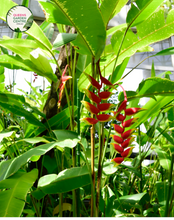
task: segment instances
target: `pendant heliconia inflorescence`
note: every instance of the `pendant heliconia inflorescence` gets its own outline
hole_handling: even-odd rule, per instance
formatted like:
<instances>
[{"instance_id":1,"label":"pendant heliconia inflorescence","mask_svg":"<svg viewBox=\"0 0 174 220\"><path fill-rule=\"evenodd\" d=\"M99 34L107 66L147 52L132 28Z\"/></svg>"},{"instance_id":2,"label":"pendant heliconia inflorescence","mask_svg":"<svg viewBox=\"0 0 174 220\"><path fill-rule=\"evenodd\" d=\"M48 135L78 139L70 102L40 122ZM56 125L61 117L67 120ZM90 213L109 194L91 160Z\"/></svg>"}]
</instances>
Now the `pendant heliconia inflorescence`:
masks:
<instances>
[{"instance_id":1,"label":"pendant heliconia inflorescence","mask_svg":"<svg viewBox=\"0 0 174 220\"><path fill-rule=\"evenodd\" d=\"M119 106L116 111L110 111L111 109L115 107L115 105L106 102L102 103L103 100L108 100L113 93L108 91L101 91L102 86L105 85L111 88L115 89L115 85L114 85L108 80L101 75L100 70L99 72L101 83L101 84L95 80L92 76L86 74L87 77L91 83L92 86L96 88L97 92L97 94L94 93L86 89L85 90L87 97L94 103L92 104L86 101L82 101L82 102L88 111L94 115L95 115L95 118L91 118L89 117L80 119L82 120L80 121L85 121L87 124L92 125L96 124L98 122L107 122L115 119L120 122L120 125L116 124L112 124L113 127L116 133L116 135L111 135L113 140L114 140L114 143L111 143L116 151L122 156L118 157L117 157L111 160L111 161L115 163L115 167L116 166L120 164L124 161L124 158L128 157L132 154L133 147L129 147L135 138L132 135L135 129L126 130L138 119L136 118L132 118L128 120L126 120L126 116L132 116L141 110L141 108L126 108L127 104L127 96L125 91L121 84L116 84L122 88L124 95L124 100ZM105 113L109 111L113 113L113 115Z\"/></svg>"}]
</instances>

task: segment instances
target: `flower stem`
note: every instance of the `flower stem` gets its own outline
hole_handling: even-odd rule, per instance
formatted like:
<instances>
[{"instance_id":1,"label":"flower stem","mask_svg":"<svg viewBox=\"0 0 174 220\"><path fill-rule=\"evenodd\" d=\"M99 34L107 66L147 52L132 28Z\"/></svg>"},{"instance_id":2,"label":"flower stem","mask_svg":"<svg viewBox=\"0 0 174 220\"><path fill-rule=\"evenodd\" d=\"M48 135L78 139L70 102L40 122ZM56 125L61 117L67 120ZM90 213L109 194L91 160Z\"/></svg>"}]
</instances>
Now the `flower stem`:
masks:
<instances>
[{"instance_id":1,"label":"flower stem","mask_svg":"<svg viewBox=\"0 0 174 220\"><path fill-rule=\"evenodd\" d=\"M96 199L96 214L98 218L99 215L99 205L100 193L101 185L102 169L102 151L103 147L104 131L104 124L102 123L100 123L99 132L99 143L98 158L98 169L97 184Z\"/></svg>"}]
</instances>

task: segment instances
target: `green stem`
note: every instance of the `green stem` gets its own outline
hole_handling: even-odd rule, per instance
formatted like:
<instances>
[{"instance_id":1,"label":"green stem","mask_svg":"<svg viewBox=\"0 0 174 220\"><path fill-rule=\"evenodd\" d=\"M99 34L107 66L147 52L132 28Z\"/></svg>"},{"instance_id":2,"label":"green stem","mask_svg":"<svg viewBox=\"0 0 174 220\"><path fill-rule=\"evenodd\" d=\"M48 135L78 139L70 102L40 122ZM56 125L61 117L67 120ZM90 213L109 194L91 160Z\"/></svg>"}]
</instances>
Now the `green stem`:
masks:
<instances>
[{"instance_id":1,"label":"green stem","mask_svg":"<svg viewBox=\"0 0 174 220\"><path fill-rule=\"evenodd\" d=\"M92 179L91 190L95 190L95 179L94 164L94 158L95 142L95 125L92 125L91 130L91 177ZM95 198L94 198L95 196L92 192L91 194L91 217L94 217L95 215ZM94 56L92 59L92 77L95 78L95 67ZM94 118L94 116L92 113L92 118ZM94 93L94 88L93 91Z\"/></svg>"},{"instance_id":2,"label":"green stem","mask_svg":"<svg viewBox=\"0 0 174 220\"><path fill-rule=\"evenodd\" d=\"M170 216L169 207L170 198L171 194L171 190L172 176L173 169L174 159L174 154L172 154L171 160L171 164L169 178L169 182L168 180L169 184L169 187L167 196L166 205L165 213L165 217L169 217Z\"/></svg>"},{"instance_id":3,"label":"green stem","mask_svg":"<svg viewBox=\"0 0 174 220\"><path fill-rule=\"evenodd\" d=\"M143 189L142 180L142 162L140 159L140 192L141 194ZM139 155L141 159L141 139L140 126L138 129L139 143Z\"/></svg>"},{"instance_id":4,"label":"green stem","mask_svg":"<svg viewBox=\"0 0 174 220\"><path fill-rule=\"evenodd\" d=\"M96 214L98 218L99 215L99 206L100 192L101 186L102 170L102 151L103 147L104 133L104 124L102 123L100 123L99 130L100 128L99 133L99 143L98 158L98 169L97 184L96 199Z\"/></svg>"},{"instance_id":5,"label":"green stem","mask_svg":"<svg viewBox=\"0 0 174 220\"><path fill-rule=\"evenodd\" d=\"M59 193L59 217L63 217L62 213L63 207L63 193ZM64 150L62 153L61 167L61 170L65 169L64 168Z\"/></svg>"}]
</instances>

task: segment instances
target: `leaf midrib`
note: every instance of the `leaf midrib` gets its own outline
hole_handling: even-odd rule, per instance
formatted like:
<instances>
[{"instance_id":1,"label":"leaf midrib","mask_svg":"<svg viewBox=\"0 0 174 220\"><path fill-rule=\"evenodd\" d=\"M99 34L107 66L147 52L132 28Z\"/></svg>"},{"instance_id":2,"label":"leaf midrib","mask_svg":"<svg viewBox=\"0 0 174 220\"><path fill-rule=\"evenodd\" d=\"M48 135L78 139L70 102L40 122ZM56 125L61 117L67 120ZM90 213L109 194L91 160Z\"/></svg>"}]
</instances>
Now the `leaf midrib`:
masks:
<instances>
[{"instance_id":1,"label":"leaf midrib","mask_svg":"<svg viewBox=\"0 0 174 220\"><path fill-rule=\"evenodd\" d=\"M62 12L68 19L72 24L80 35L88 48L93 56L95 56L95 54L93 52L92 47L91 49L90 45L87 44L88 41L86 40L85 39L82 34L80 30L79 31L79 27L78 29L74 22L70 19L69 18L62 8L60 8L62 7L58 5L61 5L56 1L55 0L55 4L57 4L57 5Z\"/></svg>"}]
</instances>

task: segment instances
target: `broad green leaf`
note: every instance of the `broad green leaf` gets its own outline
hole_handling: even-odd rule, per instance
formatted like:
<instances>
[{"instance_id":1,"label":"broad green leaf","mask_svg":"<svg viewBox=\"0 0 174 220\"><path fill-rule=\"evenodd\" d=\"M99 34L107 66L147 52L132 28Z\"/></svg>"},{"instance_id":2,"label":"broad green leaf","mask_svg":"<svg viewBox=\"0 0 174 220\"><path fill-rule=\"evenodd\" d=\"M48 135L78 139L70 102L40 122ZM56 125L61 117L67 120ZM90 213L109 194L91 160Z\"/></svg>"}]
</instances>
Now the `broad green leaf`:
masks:
<instances>
[{"instance_id":1,"label":"broad green leaf","mask_svg":"<svg viewBox=\"0 0 174 220\"><path fill-rule=\"evenodd\" d=\"M161 5L164 0L148 0L144 1L140 0L137 0L136 3L138 7L138 8L133 4L132 3L131 8L129 12L128 13L126 21L130 25L131 23L131 26L135 26L140 23L149 18L157 8Z\"/></svg>"},{"instance_id":2,"label":"broad green leaf","mask_svg":"<svg viewBox=\"0 0 174 220\"><path fill-rule=\"evenodd\" d=\"M157 153L159 160L160 164L164 169L169 170L170 170L171 164L171 158L168 153L163 150L158 146L153 146L153 150Z\"/></svg>"},{"instance_id":3,"label":"broad green leaf","mask_svg":"<svg viewBox=\"0 0 174 220\"><path fill-rule=\"evenodd\" d=\"M39 199L45 194L51 194L68 192L83 186L90 184L90 177L89 172L86 166L82 167L75 167L61 171L58 175L53 174L44 176L39 179L39 184L37 190L32 193L33 196Z\"/></svg>"},{"instance_id":4,"label":"broad green leaf","mask_svg":"<svg viewBox=\"0 0 174 220\"><path fill-rule=\"evenodd\" d=\"M0 192L0 205L1 203L0 210L0 217L20 217L22 213L22 211L25 205L26 196L29 190L35 181L38 175L38 171L39 170L35 169L29 172L30 173L20 172L20 171L15 174L7 179L0 181L0 189L4 189L5 190Z\"/></svg>"},{"instance_id":5,"label":"broad green leaf","mask_svg":"<svg viewBox=\"0 0 174 220\"><path fill-rule=\"evenodd\" d=\"M119 201L116 199L114 202L114 208L119 210L120 208L124 207L124 210L130 210L132 207L137 208L141 208L141 203L143 199L143 197L147 194L145 193L139 193L137 194L136 194L124 196L119 197Z\"/></svg>"},{"instance_id":6,"label":"broad green leaf","mask_svg":"<svg viewBox=\"0 0 174 220\"><path fill-rule=\"evenodd\" d=\"M0 45L13 52L19 55L20 57L21 55L21 58L25 59L29 59L30 57L30 51L31 53L32 49L35 49L39 47L39 45L33 40L21 39L17 38L15 39L10 39L4 40L0 40Z\"/></svg>"},{"instance_id":7,"label":"broad green leaf","mask_svg":"<svg viewBox=\"0 0 174 220\"><path fill-rule=\"evenodd\" d=\"M68 18L67 17L59 7L57 7L57 5L52 1L53 2L49 2L46 0L40 0L39 3L41 7L45 14L46 20L49 22L54 23L58 23L68 25L72 26L70 25L72 25Z\"/></svg>"},{"instance_id":8,"label":"broad green leaf","mask_svg":"<svg viewBox=\"0 0 174 220\"><path fill-rule=\"evenodd\" d=\"M157 193L156 193L158 201L160 205L166 205L167 196L169 188L169 183L165 181L163 182L156 182L155 188L156 186ZM172 198L171 199L173 192L172 192L173 190L173 183L171 189L172 189L169 200L170 202Z\"/></svg>"},{"instance_id":9,"label":"broad green leaf","mask_svg":"<svg viewBox=\"0 0 174 220\"><path fill-rule=\"evenodd\" d=\"M143 80L139 85L137 97L154 96L152 95L171 96L169 95L173 96L174 94L174 82L164 78L164 79L156 77L149 77L151 78L147 78L144 82Z\"/></svg>"},{"instance_id":10,"label":"broad green leaf","mask_svg":"<svg viewBox=\"0 0 174 220\"><path fill-rule=\"evenodd\" d=\"M49 62L43 55L39 55L38 59L36 58L37 59L32 58L32 59L34 62L29 61L31 60L24 60L19 57L20 56L4 55L0 55L0 65L1 65L7 68L12 69L21 69L27 71L35 72L39 75L46 77L48 80L50 79L56 82L57 78L52 72L48 72L45 68L44 70L40 63L40 58L43 62L43 60L47 60L45 64L47 67L47 63L49 63ZM30 54L30 58L32 57ZM41 71L45 70L44 71L44 72ZM39 64L41 65L38 65Z\"/></svg>"},{"instance_id":11,"label":"broad green leaf","mask_svg":"<svg viewBox=\"0 0 174 220\"><path fill-rule=\"evenodd\" d=\"M107 35L107 37L111 35L117 31L119 30L127 27L127 24L125 23L123 24L122 24L115 26L111 28L106 31Z\"/></svg>"},{"instance_id":12,"label":"broad green leaf","mask_svg":"<svg viewBox=\"0 0 174 220\"><path fill-rule=\"evenodd\" d=\"M47 143L49 143L49 141L42 137L34 137L32 138L27 138L19 140L18 142L23 141L28 142L26 143L34 144L42 142Z\"/></svg>"},{"instance_id":13,"label":"broad green leaf","mask_svg":"<svg viewBox=\"0 0 174 220\"><path fill-rule=\"evenodd\" d=\"M12 136L12 134L16 131L11 131L7 132L1 132L0 135L0 142L5 138L7 138L11 136Z\"/></svg>"},{"instance_id":14,"label":"broad green leaf","mask_svg":"<svg viewBox=\"0 0 174 220\"><path fill-rule=\"evenodd\" d=\"M163 106L167 105L173 98L174 100L174 94L173 97L169 96L156 96L156 100L152 99L149 100L143 107L144 111L140 111L140 112L136 114L136 116L138 119L132 126L132 127L136 127L140 125L140 124L145 122L148 119L153 116L156 116L159 112Z\"/></svg>"},{"instance_id":15,"label":"broad green leaf","mask_svg":"<svg viewBox=\"0 0 174 220\"><path fill-rule=\"evenodd\" d=\"M53 44L53 48L52 48L53 50L57 49L57 48L62 46L76 39L77 35L77 34L62 33L58 34L58 35Z\"/></svg>"},{"instance_id":16,"label":"broad green leaf","mask_svg":"<svg viewBox=\"0 0 174 220\"><path fill-rule=\"evenodd\" d=\"M90 54L92 55L98 60L104 49L105 44L106 32L104 24L102 17L98 8L97 2L93 0L84 1L78 0L71 1L57 0L53 0L54 4L56 6L51 15L52 17L53 15L55 20L56 18L56 23L61 23L62 21L62 17L61 15L58 19L57 14L61 11L71 24L74 26L78 33L77 39L73 42L74 45L79 48L78 51L80 53ZM49 4L50 3L46 2L44 4L44 10L46 11L46 8L49 8L49 6L45 6ZM46 12L47 13L47 18L48 20L50 14ZM56 9L59 8L59 10ZM43 2L42 5L43 7ZM82 46L82 51L81 49Z\"/></svg>"},{"instance_id":17,"label":"broad green leaf","mask_svg":"<svg viewBox=\"0 0 174 220\"><path fill-rule=\"evenodd\" d=\"M55 82L57 82L57 77L54 73L48 59L47 59L42 51L39 48L35 50L30 53L30 58L32 62L36 65L40 72L42 72L42 75L50 79Z\"/></svg>"},{"instance_id":18,"label":"broad green leaf","mask_svg":"<svg viewBox=\"0 0 174 220\"><path fill-rule=\"evenodd\" d=\"M45 127L32 113L28 111L23 108L19 108L19 106L14 104L11 104L0 102L0 106L5 109L19 116L24 117L25 117L28 122L37 126L41 127Z\"/></svg>"},{"instance_id":19,"label":"broad green leaf","mask_svg":"<svg viewBox=\"0 0 174 220\"><path fill-rule=\"evenodd\" d=\"M108 23L116 14L118 14L119 13L121 9L128 1L129 0L103 0L100 7L101 13L106 27Z\"/></svg>"},{"instance_id":20,"label":"broad green leaf","mask_svg":"<svg viewBox=\"0 0 174 220\"><path fill-rule=\"evenodd\" d=\"M126 58L125 59L119 66L118 65L114 71L111 81L112 84L116 83L122 76L125 70L125 68L126 68L130 58L128 57Z\"/></svg>"},{"instance_id":21,"label":"broad green leaf","mask_svg":"<svg viewBox=\"0 0 174 220\"><path fill-rule=\"evenodd\" d=\"M57 142L52 142L47 144L41 145L32 149L13 159L8 160L0 162L0 180L6 179L7 178L12 175L19 170L21 166L22 166L29 161L32 156L39 156L44 154L56 146L57 146Z\"/></svg>"},{"instance_id":22,"label":"broad green leaf","mask_svg":"<svg viewBox=\"0 0 174 220\"><path fill-rule=\"evenodd\" d=\"M114 167L112 162L105 162L103 165L103 173L106 175L110 175L114 173L118 170L118 167Z\"/></svg>"}]
</instances>

